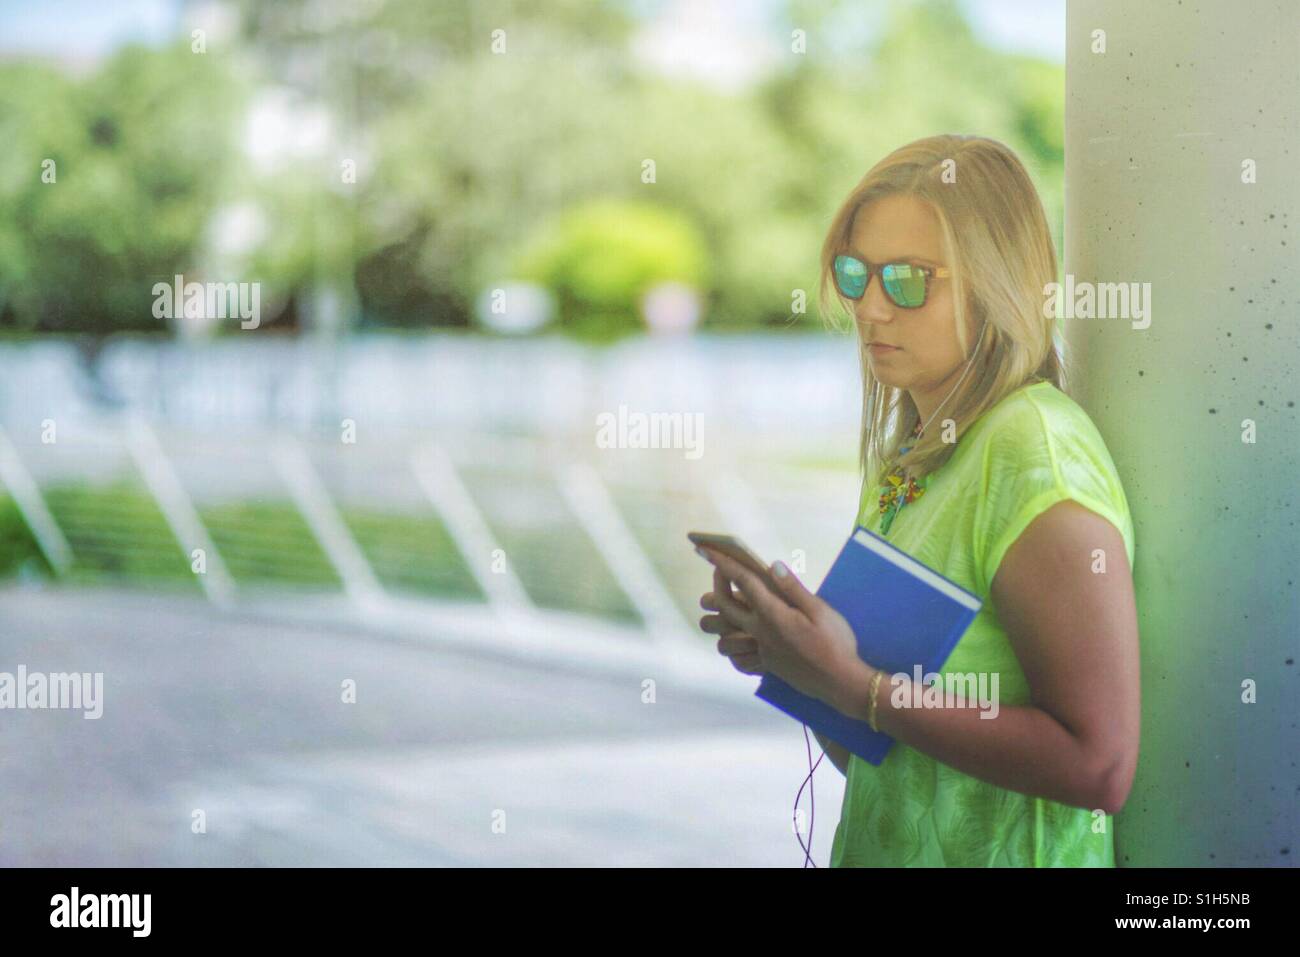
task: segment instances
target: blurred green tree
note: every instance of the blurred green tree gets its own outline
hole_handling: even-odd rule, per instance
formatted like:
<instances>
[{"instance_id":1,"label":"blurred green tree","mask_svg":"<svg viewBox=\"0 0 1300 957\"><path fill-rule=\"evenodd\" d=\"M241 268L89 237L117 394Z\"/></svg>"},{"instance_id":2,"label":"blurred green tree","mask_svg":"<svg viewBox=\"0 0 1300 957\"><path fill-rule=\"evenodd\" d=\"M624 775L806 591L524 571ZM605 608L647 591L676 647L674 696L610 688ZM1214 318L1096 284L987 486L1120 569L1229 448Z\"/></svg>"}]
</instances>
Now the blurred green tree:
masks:
<instances>
[{"instance_id":1,"label":"blurred green tree","mask_svg":"<svg viewBox=\"0 0 1300 957\"><path fill-rule=\"evenodd\" d=\"M152 313L152 285L191 268L232 154L239 88L220 57L192 54L188 43L157 50L136 46L123 48L93 76L72 80L43 66L14 62L0 67L0 177L0 327L40 331L161 331Z\"/></svg>"},{"instance_id":2,"label":"blurred green tree","mask_svg":"<svg viewBox=\"0 0 1300 957\"><path fill-rule=\"evenodd\" d=\"M514 274L545 285L557 295L560 321L565 328L587 338L605 339L644 328L640 310L640 298L657 282L676 281L700 291L707 273L706 251L703 239L684 213L642 202L600 201L576 208L565 214L557 226L545 228L535 245L523 254Z\"/></svg>"},{"instance_id":3,"label":"blurred green tree","mask_svg":"<svg viewBox=\"0 0 1300 957\"><path fill-rule=\"evenodd\" d=\"M599 201L642 203L679 212L701 232L707 266L704 327L719 329L791 324L799 291L812 292L824 228L837 205L877 158L911 139L939 132L975 132L1001 139L1020 154L1038 183L1059 246L1061 236L1064 84L1061 65L987 49L972 32L955 0L905 0L874 6L830 0L784 0L764 28L778 53L769 73L752 86L730 91L658 73L634 56L640 6L584 0L481 0L345 2L230 0L242 20L238 62L230 48L196 57L185 44L162 50L126 49L85 81L27 63L0 64L0 133L9 147L0 156L0 329L158 329L149 309L152 282L204 265L204 234L217 210L245 201L259 209L269 227L232 273L263 281L269 309L322 286L338 289L366 323L406 327L468 326L479 294L574 209ZM317 156L298 155L269 170L253 168L236 139L257 91L293 91L291 101L328 112L332 133ZM39 182L44 158L58 161L58 185ZM356 162L356 183L340 181L339 162ZM793 30L803 30L804 51L791 46ZM642 180L647 159L654 162L654 181Z\"/></svg>"}]
</instances>

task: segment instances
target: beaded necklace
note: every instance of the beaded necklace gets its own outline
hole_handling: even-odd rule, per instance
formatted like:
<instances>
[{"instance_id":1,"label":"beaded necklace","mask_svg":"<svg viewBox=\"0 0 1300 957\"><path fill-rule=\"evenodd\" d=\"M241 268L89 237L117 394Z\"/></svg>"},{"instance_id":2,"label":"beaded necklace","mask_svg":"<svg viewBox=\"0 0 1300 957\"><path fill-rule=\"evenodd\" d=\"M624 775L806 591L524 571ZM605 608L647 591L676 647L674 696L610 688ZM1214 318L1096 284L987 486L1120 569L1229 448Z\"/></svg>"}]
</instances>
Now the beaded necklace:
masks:
<instances>
[{"instance_id":1,"label":"beaded necklace","mask_svg":"<svg viewBox=\"0 0 1300 957\"><path fill-rule=\"evenodd\" d=\"M887 476L879 498L879 511L882 516L881 525L881 533L887 535L894 520L904 506L920 497L924 494L927 475L920 482L905 474L900 464ZM921 433L921 423L919 419L910 436L914 439ZM899 448L900 457L910 449L910 445Z\"/></svg>"}]
</instances>

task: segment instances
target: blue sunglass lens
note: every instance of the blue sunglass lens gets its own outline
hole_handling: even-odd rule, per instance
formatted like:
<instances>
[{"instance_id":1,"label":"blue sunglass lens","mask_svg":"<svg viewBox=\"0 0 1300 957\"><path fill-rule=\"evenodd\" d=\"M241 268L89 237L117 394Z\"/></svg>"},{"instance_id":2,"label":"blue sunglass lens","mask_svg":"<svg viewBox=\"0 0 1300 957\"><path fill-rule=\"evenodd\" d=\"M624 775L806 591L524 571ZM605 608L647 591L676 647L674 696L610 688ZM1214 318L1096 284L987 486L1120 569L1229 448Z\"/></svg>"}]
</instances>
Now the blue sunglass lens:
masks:
<instances>
[{"instance_id":1,"label":"blue sunglass lens","mask_svg":"<svg viewBox=\"0 0 1300 957\"><path fill-rule=\"evenodd\" d=\"M855 258L841 255L834 260L834 273L837 286L842 294L848 298L855 299L862 296L867 285L868 273L865 264Z\"/></svg>"},{"instance_id":2,"label":"blue sunglass lens","mask_svg":"<svg viewBox=\"0 0 1300 957\"><path fill-rule=\"evenodd\" d=\"M926 291L925 275L921 270L906 264L890 264L882 269L882 280L888 294L898 305L911 308L924 304Z\"/></svg>"}]
</instances>

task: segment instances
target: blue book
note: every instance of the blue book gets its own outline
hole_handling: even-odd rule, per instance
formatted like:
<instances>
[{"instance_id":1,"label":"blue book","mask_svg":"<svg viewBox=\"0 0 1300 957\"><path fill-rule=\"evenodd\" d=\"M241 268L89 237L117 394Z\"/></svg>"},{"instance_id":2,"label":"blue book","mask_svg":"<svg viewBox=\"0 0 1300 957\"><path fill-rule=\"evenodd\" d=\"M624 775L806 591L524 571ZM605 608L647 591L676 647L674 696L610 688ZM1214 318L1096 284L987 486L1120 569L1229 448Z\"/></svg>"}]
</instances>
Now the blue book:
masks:
<instances>
[{"instance_id":1,"label":"blue book","mask_svg":"<svg viewBox=\"0 0 1300 957\"><path fill-rule=\"evenodd\" d=\"M886 671L882 684L899 671L913 678L917 664L923 676L939 670L983 605L981 599L903 552L882 537L859 525L847 541L816 594L846 618L856 638L861 659ZM894 739L872 729L867 721L850 718L818 699L804 694L774 675L765 674L755 694L875 766L882 763Z\"/></svg>"}]
</instances>

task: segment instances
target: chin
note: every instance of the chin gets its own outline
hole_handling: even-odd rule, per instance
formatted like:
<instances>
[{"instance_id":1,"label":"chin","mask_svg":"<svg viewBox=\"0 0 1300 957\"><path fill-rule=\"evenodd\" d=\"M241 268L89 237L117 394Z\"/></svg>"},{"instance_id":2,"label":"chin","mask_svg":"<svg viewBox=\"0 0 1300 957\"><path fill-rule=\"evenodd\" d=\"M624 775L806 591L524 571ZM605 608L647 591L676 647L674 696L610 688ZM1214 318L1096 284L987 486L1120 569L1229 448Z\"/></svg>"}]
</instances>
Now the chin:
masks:
<instances>
[{"instance_id":1,"label":"chin","mask_svg":"<svg viewBox=\"0 0 1300 957\"><path fill-rule=\"evenodd\" d=\"M872 363L870 367L875 378L885 386L901 389L907 388L911 380L897 370L892 369L885 363Z\"/></svg>"}]
</instances>

